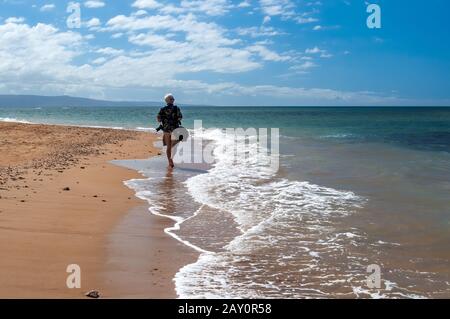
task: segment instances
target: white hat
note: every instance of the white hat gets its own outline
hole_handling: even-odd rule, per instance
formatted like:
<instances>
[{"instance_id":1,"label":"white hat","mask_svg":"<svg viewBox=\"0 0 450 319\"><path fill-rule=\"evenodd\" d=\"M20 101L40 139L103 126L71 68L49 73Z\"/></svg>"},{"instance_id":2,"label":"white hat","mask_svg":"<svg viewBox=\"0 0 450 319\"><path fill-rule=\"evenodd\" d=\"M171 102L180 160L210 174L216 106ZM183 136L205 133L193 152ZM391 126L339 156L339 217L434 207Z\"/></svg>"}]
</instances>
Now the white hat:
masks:
<instances>
[{"instance_id":1,"label":"white hat","mask_svg":"<svg viewBox=\"0 0 450 319\"><path fill-rule=\"evenodd\" d=\"M164 101L167 102L169 98L174 98L173 94L171 93L169 93L164 96Z\"/></svg>"}]
</instances>

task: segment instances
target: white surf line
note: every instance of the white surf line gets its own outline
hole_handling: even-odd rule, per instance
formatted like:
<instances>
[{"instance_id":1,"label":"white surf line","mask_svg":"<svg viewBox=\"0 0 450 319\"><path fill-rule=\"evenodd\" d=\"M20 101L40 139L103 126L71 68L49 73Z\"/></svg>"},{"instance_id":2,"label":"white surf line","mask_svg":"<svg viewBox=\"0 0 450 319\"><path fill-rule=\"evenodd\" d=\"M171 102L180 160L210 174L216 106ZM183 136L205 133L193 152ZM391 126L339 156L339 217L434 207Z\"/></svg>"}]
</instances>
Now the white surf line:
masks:
<instances>
[{"instance_id":1,"label":"white surf line","mask_svg":"<svg viewBox=\"0 0 450 319\"><path fill-rule=\"evenodd\" d=\"M55 123L35 122L31 122L27 120L21 120L13 118L9 118L7 117L5 118L0 118L0 122L11 123L16 123L34 125L42 125L57 126L61 126L81 128L89 128L108 129L128 131L139 132L149 132L149 129L150 130L156 130L156 128L151 127L145 128L147 127L143 127L127 128L123 127L105 126L93 125L73 124ZM159 134L152 131L149 133L152 133Z\"/></svg>"},{"instance_id":2,"label":"white surf line","mask_svg":"<svg viewBox=\"0 0 450 319\"><path fill-rule=\"evenodd\" d=\"M139 196L139 192L135 192L135 196L145 201L150 205L149 210L150 213L156 216L168 218L169 219L175 221L175 223L173 226L165 228L164 232L178 241L200 253L213 253L213 252L203 249L193 244L186 240L184 240L180 237L172 232L180 229L180 225L184 222L198 215L200 211L204 206L204 204L196 210L193 215L185 219L178 216L174 216L162 214L157 212L152 209L152 203L148 199L143 196ZM123 183L129 188L133 189L127 185L127 181Z\"/></svg>"},{"instance_id":3,"label":"white surf line","mask_svg":"<svg viewBox=\"0 0 450 319\"><path fill-rule=\"evenodd\" d=\"M14 123L29 124L35 124L29 121L24 119L22 120L16 118L2 117L0 118L0 122L10 123Z\"/></svg>"},{"instance_id":4,"label":"white surf line","mask_svg":"<svg viewBox=\"0 0 450 319\"><path fill-rule=\"evenodd\" d=\"M198 214L203 207L205 205L202 205L193 215L185 219L178 217L178 218L174 216L166 215L155 212L154 213L150 207L149 211L156 216L167 217L177 222L173 225L175 226L169 227L164 229L164 232L189 247L201 253L213 253L213 252L203 249L193 244L186 240L181 239L179 236L171 232L172 231L180 230L180 225L186 221L198 215Z\"/></svg>"}]
</instances>

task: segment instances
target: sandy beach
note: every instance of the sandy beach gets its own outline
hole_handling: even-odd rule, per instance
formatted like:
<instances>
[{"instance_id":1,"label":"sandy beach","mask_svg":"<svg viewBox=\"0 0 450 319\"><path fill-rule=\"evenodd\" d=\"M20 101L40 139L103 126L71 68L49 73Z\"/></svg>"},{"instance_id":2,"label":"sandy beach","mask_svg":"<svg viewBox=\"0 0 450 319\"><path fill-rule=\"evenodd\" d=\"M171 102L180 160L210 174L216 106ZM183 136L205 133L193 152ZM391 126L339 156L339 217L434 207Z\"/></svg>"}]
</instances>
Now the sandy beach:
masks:
<instances>
[{"instance_id":1,"label":"sandy beach","mask_svg":"<svg viewBox=\"0 0 450 319\"><path fill-rule=\"evenodd\" d=\"M162 229L171 225L170 221L149 214L146 203L136 198L133 191L124 186L123 181L141 177L136 171L114 165L108 162L115 159L142 159L157 155L160 151L152 145L158 136L149 133L120 130L12 123L0 123L1 144L0 175L0 298L86 298L83 294L92 289L98 290L105 298L172 298L176 296L172 279L177 270L196 256L191 251L165 234ZM65 271L70 263L81 266L81 289L68 289L66 283L69 274Z\"/></svg>"}]
</instances>

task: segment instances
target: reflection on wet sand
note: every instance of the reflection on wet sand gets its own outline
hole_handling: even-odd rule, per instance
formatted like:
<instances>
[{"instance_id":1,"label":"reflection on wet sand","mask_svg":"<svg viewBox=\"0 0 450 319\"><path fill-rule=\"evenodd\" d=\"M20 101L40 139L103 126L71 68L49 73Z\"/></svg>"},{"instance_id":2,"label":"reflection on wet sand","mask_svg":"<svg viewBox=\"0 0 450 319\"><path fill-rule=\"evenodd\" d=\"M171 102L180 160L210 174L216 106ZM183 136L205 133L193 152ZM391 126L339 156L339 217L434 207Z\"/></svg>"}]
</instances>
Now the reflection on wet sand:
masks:
<instances>
[{"instance_id":1,"label":"reflection on wet sand","mask_svg":"<svg viewBox=\"0 0 450 319\"><path fill-rule=\"evenodd\" d=\"M155 186L161 194L161 200L162 208L160 213L166 215L173 215L176 210L177 203L175 193L176 195L175 186L174 173L173 169L168 168L165 175L161 181Z\"/></svg>"}]
</instances>

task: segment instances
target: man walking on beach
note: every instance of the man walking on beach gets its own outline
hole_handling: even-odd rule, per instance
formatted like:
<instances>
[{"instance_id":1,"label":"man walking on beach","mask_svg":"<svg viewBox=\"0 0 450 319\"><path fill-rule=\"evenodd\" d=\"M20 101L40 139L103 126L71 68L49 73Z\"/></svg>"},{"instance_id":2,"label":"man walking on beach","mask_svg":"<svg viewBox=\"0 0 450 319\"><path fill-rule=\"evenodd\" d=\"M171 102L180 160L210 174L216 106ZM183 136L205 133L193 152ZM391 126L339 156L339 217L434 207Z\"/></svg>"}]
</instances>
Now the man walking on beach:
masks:
<instances>
[{"instance_id":1,"label":"man walking on beach","mask_svg":"<svg viewBox=\"0 0 450 319\"><path fill-rule=\"evenodd\" d=\"M157 119L158 122L161 123L163 132L163 145L167 147L167 156L169 164L169 167L173 168L174 166L172 155L172 149L180 140L172 141L172 133L175 129L179 128L181 124L182 114L180 108L174 104L175 100L173 95L169 93L164 98L166 105L165 107L161 108L158 114Z\"/></svg>"}]
</instances>

